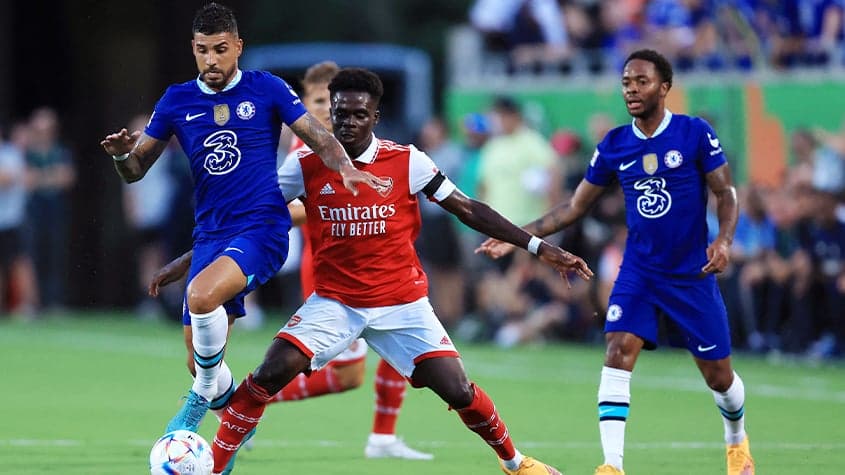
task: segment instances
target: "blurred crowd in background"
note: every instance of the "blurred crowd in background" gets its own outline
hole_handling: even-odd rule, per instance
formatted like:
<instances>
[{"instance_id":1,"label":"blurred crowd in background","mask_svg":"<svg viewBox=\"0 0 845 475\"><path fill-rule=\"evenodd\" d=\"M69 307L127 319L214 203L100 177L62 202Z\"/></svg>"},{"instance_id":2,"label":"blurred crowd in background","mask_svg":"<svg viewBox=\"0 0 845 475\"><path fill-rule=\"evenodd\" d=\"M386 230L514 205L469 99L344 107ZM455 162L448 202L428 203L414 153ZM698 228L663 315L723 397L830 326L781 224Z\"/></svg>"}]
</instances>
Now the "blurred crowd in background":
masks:
<instances>
[{"instance_id":1,"label":"blurred crowd in background","mask_svg":"<svg viewBox=\"0 0 845 475\"><path fill-rule=\"evenodd\" d=\"M477 0L468 13L468 21L483 40L485 58L511 72L566 74L575 68L615 75L626 54L633 48L659 45L679 69L803 69L842 64L843 4L838 0L796 1L644 0ZM842 357L845 341L845 130L806 129L795 130L789 139L790 165L777 188L738 183L741 214L733 247L733 264L719 279L731 319L735 347L741 351L804 356L817 359ZM591 283L570 279L572 287L524 251L495 262L473 252L484 239L433 204L421 198L423 226L417 245L430 279L432 304L448 329L461 339L492 342L504 346L553 341L601 342L605 306L624 252L626 234L623 197L619 189L609 190L588 218L549 240L585 258L597 274ZM590 131L583 136L564 129L545 135L525 117L524 105L510 96L499 96L486 108L464 116L455 124L435 116L416 133L415 145L427 153L465 194L486 201L516 224L525 224L570 197L585 170L597 142L617 123L598 111L577 128ZM27 317L62 311L67 307L70 192L76 183L72 137L62 137L57 112L44 106L0 132L0 312ZM146 297L146 285L155 270L190 247L193 221L189 166L178 145L173 145L142 181L122 187L123 212L134 292L127 306L138 315L181 321L181 288L174 284L159 301ZM297 271L300 240L294 229L290 260L279 276L249 302L248 311L253 319L272 307L271 322L280 321L299 305ZM128 125L131 130L142 129L147 117L138 116ZM672 343L673 328L665 327L662 343ZM717 229L714 211L710 228Z\"/></svg>"},{"instance_id":2,"label":"blurred crowd in background","mask_svg":"<svg viewBox=\"0 0 845 475\"><path fill-rule=\"evenodd\" d=\"M631 51L644 47L658 48L673 61L679 71L702 70L726 70L749 71L755 68L782 70L798 67L845 67L845 25L843 18L845 3L841 0L489 0L476 0L470 12L471 25L483 38L482 47L487 69L505 68L511 73L569 72L578 69L596 73L617 69Z\"/></svg>"}]
</instances>

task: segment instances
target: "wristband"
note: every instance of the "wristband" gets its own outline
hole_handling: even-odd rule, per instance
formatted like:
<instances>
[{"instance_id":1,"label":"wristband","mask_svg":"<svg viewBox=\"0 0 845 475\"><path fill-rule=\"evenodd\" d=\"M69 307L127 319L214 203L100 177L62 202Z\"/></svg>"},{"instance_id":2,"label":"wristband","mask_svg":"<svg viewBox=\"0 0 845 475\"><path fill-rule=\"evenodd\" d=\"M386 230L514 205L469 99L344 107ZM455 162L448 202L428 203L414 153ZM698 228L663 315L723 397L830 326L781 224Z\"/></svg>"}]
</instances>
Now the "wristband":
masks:
<instances>
[{"instance_id":1,"label":"wristband","mask_svg":"<svg viewBox=\"0 0 845 475\"><path fill-rule=\"evenodd\" d=\"M123 153L125 154L111 156L115 162L121 162L127 160L129 156L129 153Z\"/></svg>"},{"instance_id":2,"label":"wristband","mask_svg":"<svg viewBox=\"0 0 845 475\"><path fill-rule=\"evenodd\" d=\"M526 248L529 252L535 255L538 255L539 247L544 241L540 238L536 236L532 236L527 245Z\"/></svg>"}]
</instances>

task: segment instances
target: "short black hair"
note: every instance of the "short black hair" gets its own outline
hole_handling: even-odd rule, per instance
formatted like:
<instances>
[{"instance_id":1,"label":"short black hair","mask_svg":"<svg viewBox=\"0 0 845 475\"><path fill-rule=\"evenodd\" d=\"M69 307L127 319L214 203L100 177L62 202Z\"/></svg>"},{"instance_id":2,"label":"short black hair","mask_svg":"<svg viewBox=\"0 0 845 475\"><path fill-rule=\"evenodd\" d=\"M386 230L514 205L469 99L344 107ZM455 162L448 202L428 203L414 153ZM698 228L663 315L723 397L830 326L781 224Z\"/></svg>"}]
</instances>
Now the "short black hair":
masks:
<instances>
[{"instance_id":1,"label":"short black hair","mask_svg":"<svg viewBox=\"0 0 845 475\"><path fill-rule=\"evenodd\" d=\"M192 29L192 34L201 33L199 34L210 35L220 33L229 33L238 34L238 28L236 19L233 10L223 5L213 2L205 5L197 11L193 20Z\"/></svg>"},{"instance_id":2,"label":"short black hair","mask_svg":"<svg viewBox=\"0 0 845 475\"><path fill-rule=\"evenodd\" d=\"M641 49L633 52L628 56L624 64L626 65L631 61L637 59L647 61L653 64L660 75L663 81L668 83L671 89L673 78L673 70L670 62L663 55L656 51L651 49Z\"/></svg>"},{"instance_id":3,"label":"short black hair","mask_svg":"<svg viewBox=\"0 0 845 475\"><path fill-rule=\"evenodd\" d=\"M492 107L494 110L498 111L512 114L521 115L521 108L519 103L513 98L509 96L499 96L494 99Z\"/></svg>"},{"instance_id":4,"label":"short black hair","mask_svg":"<svg viewBox=\"0 0 845 475\"><path fill-rule=\"evenodd\" d=\"M343 91L364 92L368 93L378 106L384 93L383 83L379 77L371 71L361 68L343 68L334 77L329 84L330 95L333 96L336 92Z\"/></svg>"}]
</instances>

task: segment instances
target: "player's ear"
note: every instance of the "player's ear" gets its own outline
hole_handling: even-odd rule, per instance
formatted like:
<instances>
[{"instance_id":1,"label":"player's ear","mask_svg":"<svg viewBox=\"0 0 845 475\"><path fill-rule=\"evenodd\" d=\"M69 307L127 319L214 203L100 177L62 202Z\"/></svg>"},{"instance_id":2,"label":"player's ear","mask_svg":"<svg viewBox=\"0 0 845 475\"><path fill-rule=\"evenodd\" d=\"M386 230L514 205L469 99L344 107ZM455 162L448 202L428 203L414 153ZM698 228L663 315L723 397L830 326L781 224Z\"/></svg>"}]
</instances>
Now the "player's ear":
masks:
<instances>
[{"instance_id":1,"label":"player's ear","mask_svg":"<svg viewBox=\"0 0 845 475\"><path fill-rule=\"evenodd\" d=\"M663 81L660 86L661 97L665 97L668 93L671 88L671 83L667 82L668 81Z\"/></svg>"},{"instance_id":2,"label":"player's ear","mask_svg":"<svg viewBox=\"0 0 845 475\"><path fill-rule=\"evenodd\" d=\"M377 109L374 113L374 124L378 124L379 123L380 115L380 110Z\"/></svg>"},{"instance_id":3,"label":"player's ear","mask_svg":"<svg viewBox=\"0 0 845 475\"><path fill-rule=\"evenodd\" d=\"M239 38L237 40L236 46L237 44L237 56L240 57L243 51L243 39Z\"/></svg>"}]
</instances>

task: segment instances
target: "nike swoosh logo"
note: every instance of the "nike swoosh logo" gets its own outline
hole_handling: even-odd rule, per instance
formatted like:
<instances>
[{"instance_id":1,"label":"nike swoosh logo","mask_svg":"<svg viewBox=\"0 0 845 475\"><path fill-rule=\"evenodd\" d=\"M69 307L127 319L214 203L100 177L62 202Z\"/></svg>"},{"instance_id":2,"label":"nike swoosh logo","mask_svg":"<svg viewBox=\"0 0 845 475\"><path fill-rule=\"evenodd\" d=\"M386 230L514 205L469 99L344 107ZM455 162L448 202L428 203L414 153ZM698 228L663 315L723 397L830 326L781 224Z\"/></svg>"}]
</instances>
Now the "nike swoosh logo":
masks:
<instances>
[{"instance_id":1,"label":"nike swoosh logo","mask_svg":"<svg viewBox=\"0 0 845 475\"><path fill-rule=\"evenodd\" d=\"M613 409L600 409L599 411L599 415L603 415L609 413L613 411Z\"/></svg>"},{"instance_id":2,"label":"nike swoosh logo","mask_svg":"<svg viewBox=\"0 0 845 475\"><path fill-rule=\"evenodd\" d=\"M636 160L635 160L625 164L620 164L619 169L619 171L625 171L636 163Z\"/></svg>"},{"instance_id":3,"label":"nike swoosh logo","mask_svg":"<svg viewBox=\"0 0 845 475\"><path fill-rule=\"evenodd\" d=\"M714 349L718 346L714 344L715 345L713 345L706 347L701 346L703 345L698 345L697 349L698 349L699 352L706 352Z\"/></svg>"},{"instance_id":4,"label":"nike swoosh logo","mask_svg":"<svg viewBox=\"0 0 845 475\"><path fill-rule=\"evenodd\" d=\"M238 248L234 247L228 247L223 251L225 252L230 250L240 252L238 253L244 254L244 251Z\"/></svg>"},{"instance_id":5,"label":"nike swoosh logo","mask_svg":"<svg viewBox=\"0 0 845 475\"><path fill-rule=\"evenodd\" d=\"M191 121L206 114L205 112L203 113L193 114L193 115L189 113L186 114L185 119L187 121Z\"/></svg>"},{"instance_id":6,"label":"nike swoosh logo","mask_svg":"<svg viewBox=\"0 0 845 475\"><path fill-rule=\"evenodd\" d=\"M719 139L717 138L712 137L710 133L707 133L708 140L712 148L719 148L720 144Z\"/></svg>"}]
</instances>

